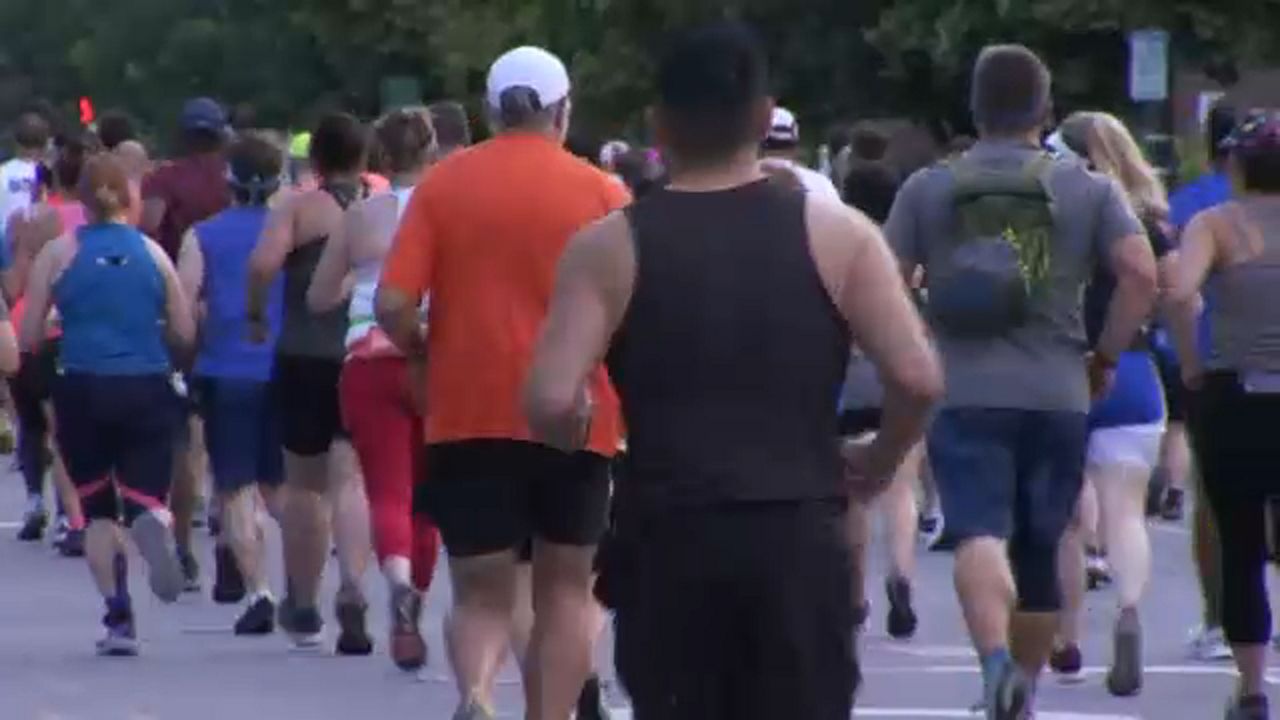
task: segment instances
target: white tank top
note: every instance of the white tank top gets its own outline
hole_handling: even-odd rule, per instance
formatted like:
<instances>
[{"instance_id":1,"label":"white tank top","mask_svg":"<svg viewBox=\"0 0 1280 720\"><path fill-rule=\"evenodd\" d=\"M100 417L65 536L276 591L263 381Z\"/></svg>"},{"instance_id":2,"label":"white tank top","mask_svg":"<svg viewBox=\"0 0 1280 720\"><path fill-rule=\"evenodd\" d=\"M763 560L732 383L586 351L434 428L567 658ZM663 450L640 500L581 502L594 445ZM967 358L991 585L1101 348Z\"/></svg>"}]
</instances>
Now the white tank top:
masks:
<instances>
[{"instance_id":1,"label":"white tank top","mask_svg":"<svg viewBox=\"0 0 1280 720\"><path fill-rule=\"evenodd\" d=\"M346 338L347 354L361 356L399 354L392 343L377 326L374 305L377 288L385 259L385 255L359 264L353 269L354 281L349 309L349 328ZM397 222L402 218L413 192L413 187L395 189L391 191L397 199Z\"/></svg>"}]
</instances>

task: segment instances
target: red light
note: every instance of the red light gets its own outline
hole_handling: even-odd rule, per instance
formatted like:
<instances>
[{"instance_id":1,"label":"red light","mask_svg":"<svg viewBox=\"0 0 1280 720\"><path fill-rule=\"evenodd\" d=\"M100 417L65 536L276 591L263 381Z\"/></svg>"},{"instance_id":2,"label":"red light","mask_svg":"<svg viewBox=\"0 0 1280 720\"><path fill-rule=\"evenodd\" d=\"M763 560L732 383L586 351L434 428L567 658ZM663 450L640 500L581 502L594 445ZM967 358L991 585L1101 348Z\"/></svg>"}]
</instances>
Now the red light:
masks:
<instances>
[{"instance_id":1,"label":"red light","mask_svg":"<svg viewBox=\"0 0 1280 720\"><path fill-rule=\"evenodd\" d=\"M79 100L79 108L80 120L83 125L87 126L93 123L95 116L94 107L91 100L87 97L81 97Z\"/></svg>"}]
</instances>

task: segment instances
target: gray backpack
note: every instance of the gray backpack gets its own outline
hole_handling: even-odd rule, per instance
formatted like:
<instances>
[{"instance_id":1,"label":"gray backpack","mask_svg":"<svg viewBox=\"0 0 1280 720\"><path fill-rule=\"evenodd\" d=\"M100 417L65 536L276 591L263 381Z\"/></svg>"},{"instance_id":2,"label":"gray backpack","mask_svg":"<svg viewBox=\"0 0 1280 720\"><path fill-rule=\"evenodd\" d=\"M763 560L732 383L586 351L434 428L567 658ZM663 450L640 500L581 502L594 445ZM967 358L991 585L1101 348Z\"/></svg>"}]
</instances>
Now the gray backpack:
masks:
<instances>
[{"instance_id":1,"label":"gray backpack","mask_svg":"<svg viewBox=\"0 0 1280 720\"><path fill-rule=\"evenodd\" d=\"M1037 154L1016 170L986 167L967 155L949 164L955 178L953 199L957 233L931 263L927 277L929 311L936 327L954 336L981 338L998 336L1027 323L1035 297L1044 291L1050 273L1055 212L1047 183L1054 159L1047 154Z\"/></svg>"}]
</instances>

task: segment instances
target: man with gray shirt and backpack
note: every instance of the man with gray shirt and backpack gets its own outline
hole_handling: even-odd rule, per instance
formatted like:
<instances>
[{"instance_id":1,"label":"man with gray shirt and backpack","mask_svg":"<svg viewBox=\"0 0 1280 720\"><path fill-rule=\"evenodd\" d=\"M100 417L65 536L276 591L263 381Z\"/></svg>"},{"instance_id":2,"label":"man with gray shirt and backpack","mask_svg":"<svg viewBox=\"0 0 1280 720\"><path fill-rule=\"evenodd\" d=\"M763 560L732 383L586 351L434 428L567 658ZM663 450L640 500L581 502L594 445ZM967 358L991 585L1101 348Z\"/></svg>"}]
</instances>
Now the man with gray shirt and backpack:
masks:
<instances>
[{"instance_id":1,"label":"man with gray shirt and backpack","mask_svg":"<svg viewBox=\"0 0 1280 720\"><path fill-rule=\"evenodd\" d=\"M919 172L903 186L884 230L909 276L923 267L928 295L928 315L945 367L947 395L929 437L929 452L949 529L959 540L954 579L968 628L982 665L987 719L1020 720L1031 714L1035 681L1051 650L1060 595L1055 569L1057 541L1071 520L1081 486L1090 398L1108 385L1116 363L1152 309L1158 291L1153 253L1121 190L1080 163L1053 158L1040 148L1040 137L1052 114L1050 72L1036 55L1022 46L994 46L982 51L973 71L971 108L982 139L964 156ZM1082 291L1100 261L1117 277L1117 288L1100 341L1090 354L1082 321Z\"/></svg>"}]
</instances>

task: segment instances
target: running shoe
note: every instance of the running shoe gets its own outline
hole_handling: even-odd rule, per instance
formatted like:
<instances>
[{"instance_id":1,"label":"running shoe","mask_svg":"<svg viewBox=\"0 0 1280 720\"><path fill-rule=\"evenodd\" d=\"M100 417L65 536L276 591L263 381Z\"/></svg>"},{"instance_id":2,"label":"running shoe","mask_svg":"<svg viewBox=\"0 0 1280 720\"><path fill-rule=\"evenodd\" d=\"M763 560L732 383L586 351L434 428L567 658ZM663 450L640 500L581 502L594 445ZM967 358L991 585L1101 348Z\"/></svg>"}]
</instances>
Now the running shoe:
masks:
<instances>
[{"instance_id":1,"label":"running shoe","mask_svg":"<svg viewBox=\"0 0 1280 720\"><path fill-rule=\"evenodd\" d=\"M1094 548L1087 548L1086 553L1086 567L1087 587L1089 591L1096 591L1112 584L1112 579L1110 566L1105 557L1100 551Z\"/></svg>"},{"instance_id":2,"label":"running shoe","mask_svg":"<svg viewBox=\"0 0 1280 720\"><path fill-rule=\"evenodd\" d=\"M918 531L921 537L921 541L926 548L931 548L941 538L944 531L945 522L941 512L934 511L929 513L920 515L918 519Z\"/></svg>"},{"instance_id":3,"label":"running shoe","mask_svg":"<svg viewBox=\"0 0 1280 720\"><path fill-rule=\"evenodd\" d=\"M1160 508L1160 516L1163 520L1171 522L1181 522L1184 518L1184 494L1182 490L1178 488L1169 488L1166 493Z\"/></svg>"},{"instance_id":4,"label":"running shoe","mask_svg":"<svg viewBox=\"0 0 1280 720\"><path fill-rule=\"evenodd\" d=\"M425 666L427 659L427 647L420 628L420 621L422 610L422 595L410 586L398 586L391 592L391 616L390 653L394 663L401 669L410 672L415 671Z\"/></svg>"},{"instance_id":5,"label":"running shoe","mask_svg":"<svg viewBox=\"0 0 1280 720\"><path fill-rule=\"evenodd\" d=\"M176 554L180 567L183 580L182 592L189 593L197 593L201 592L200 569L199 565L194 555L188 548L178 548Z\"/></svg>"},{"instance_id":6,"label":"running shoe","mask_svg":"<svg viewBox=\"0 0 1280 720\"><path fill-rule=\"evenodd\" d=\"M575 720L612 720L612 714L604 701L604 694L601 682L598 676L593 673L586 681L580 694L577 705Z\"/></svg>"},{"instance_id":7,"label":"running shoe","mask_svg":"<svg viewBox=\"0 0 1280 720\"><path fill-rule=\"evenodd\" d=\"M54 521L52 528L51 546L56 550L60 550L65 540L70 528L69 523L65 515L59 514Z\"/></svg>"},{"instance_id":8,"label":"running shoe","mask_svg":"<svg viewBox=\"0 0 1280 720\"><path fill-rule=\"evenodd\" d=\"M1233 655L1230 647L1227 643L1222 629L1218 627L1210 628L1201 626L1194 629L1190 634L1189 645L1190 654L1193 659L1204 662L1212 662L1223 661L1232 659Z\"/></svg>"},{"instance_id":9,"label":"running shoe","mask_svg":"<svg viewBox=\"0 0 1280 720\"><path fill-rule=\"evenodd\" d=\"M289 636L296 650L314 650L320 648L323 638L323 621L316 608L303 608L294 606L293 601L286 597L279 610L279 620L281 626Z\"/></svg>"},{"instance_id":10,"label":"running shoe","mask_svg":"<svg viewBox=\"0 0 1280 720\"><path fill-rule=\"evenodd\" d=\"M870 601L865 601L859 606L854 608L853 619L854 623L855 633L860 633L865 630L866 625L871 613L871 605Z\"/></svg>"},{"instance_id":11,"label":"running shoe","mask_svg":"<svg viewBox=\"0 0 1280 720\"><path fill-rule=\"evenodd\" d=\"M887 616L887 627L889 635L894 639L905 640L913 637L917 628L918 620L912 604L912 589L909 581L903 578L888 578L886 582L886 593L890 607Z\"/></svg>"},{"instance_id":12,"label":"running shoe","mask_svg":"<svg viewBox=\"0 0 1280 720\"><path fill-rule=\"evenodd\" d=\"M1259 694L1234 698L1225 715L1225 720L1270 720L1268 696Z\"/></svg>"},{"instance_id":13,"label":"running shoe","mask_svg":"<svg viewBox=\"0 0 1280 720\"><path fill-rule=\"evenodd\" d=\"M38 542L43 538L48 522L48 514L42 509L34 509L28 511L24 516L23 524L20 529L17 538L20 542Z\"/></svg>"},{"instance_id":14,"label":"running shoe","mask_svg":"<svg viewBox=\"0 0 1280 720\"><path fill-rule=\"evenodd\" d=\"M477 701L473 700L460 706L453 716L453 720L496 720L496 714Z\"/></svg>"},{"instance_id":15,"label":"running shoe","mask_svg":"<svg viewBox=\"0 0 1280 720\"><path fill-rule=\"evenodd\" d=\"M1031 688L1026 678L1013 662L1009 662L1002 670L995 683L986 691L985 710L987 720L1027 720L1030 712Z\"/></svg>"},{"instance_id":16,"label":"running shoe","mask_svg":"<svg viewBox=\"0 0 1280 720\"><path fill-rule=\"evenodd\" d=\"M237 604L243 601L247 593L244 579L233 552L229 547L220 545L215 548L215 580L212 592L212 598L216 604Z\"/></svg>"},{"instance_id":17,"label":"running shoe","mask_svg":"<svg viewBox=\"0 0 1280 720\"><path fill-rule=\"evenodd\" d=\"M1107 690L1113 695L1119 697L1127 697L1136 695L1142 690L1143 682L1142 633L1140 619L1135 609L1122 610L1114 628L1112 665L1106 679Z\"/></svg>"},{"instance_id":18,"label":"running shoe","mask_svg":"<svg viewBox=\"0 0 1280 720\"><path fill-rule=\"evenodd\" d=\"M362 656L372 653L373 643L368 633L366 619L367 605L362 599L354 600L338 600L335 609L335 614L339 623L340 631L336 646L336 650L339 655Z\"/></svg>"},{"instance_id":19,"label":"running shoe","mask_svg":"<svg viewBox=\"0 0 1280 720\"><path fill-rule=\"evenodd\" d=\"M1078 684L1084 681L1082 654L1077 644L1067 644L1053 650L1050 659L1050 666L1059 682L1063 684Z\"/></svg>"},{"instance_id":20,"label":"running shoe","mask_svg":"<svg viewBox=\"0 0 1280 720\"><path fill-rule=\"evenodd\" d=\"M69 529L58 548L59 553L64 557L69 558L82 558L85 554L85 534L83 529Z\"/></svg>"},{"instance_id":21,"label":"running shoe","mask_svg":"<svg viewBox=\"0 0 1280 720\"><path fill-rule=\"evenodd\" d=\"M270 596L265 595L256 598L249 605L234 625L234 633L239 636L257 636L268 635L274 632L277 607Z\"/></svg>"},{"instance_id":22,"label":"running shoe","mask_svg":"<svg viewBox=\"0 0 1280 720\"><path fill-rule=\"evenodd\" d=\"M184 588L184 565L180 562L172 534L172 517L167 509L160 508L142 513L134 521L130 529L133 539L149 568L149 583L154 594L164 602L175 602Z\"/></svg>"},{"instance_id":23,"label":"running shoe","mask_svg":"<svg viewBox=\"0 0 1280 720\"><path fill-rule=\"evenodd\" d=\"M133 615L126 602L122 607L109 609L103 620L106 631L104 637L96 643L97 653L102 656L111 656L115 657L134 656L138 654L139 649Z\"/></svg>"}]
</instances>

